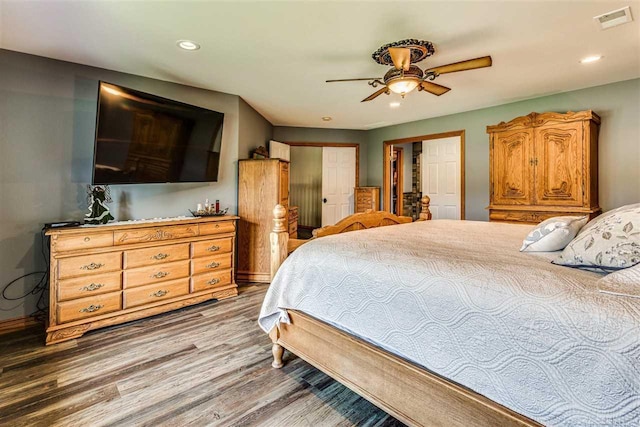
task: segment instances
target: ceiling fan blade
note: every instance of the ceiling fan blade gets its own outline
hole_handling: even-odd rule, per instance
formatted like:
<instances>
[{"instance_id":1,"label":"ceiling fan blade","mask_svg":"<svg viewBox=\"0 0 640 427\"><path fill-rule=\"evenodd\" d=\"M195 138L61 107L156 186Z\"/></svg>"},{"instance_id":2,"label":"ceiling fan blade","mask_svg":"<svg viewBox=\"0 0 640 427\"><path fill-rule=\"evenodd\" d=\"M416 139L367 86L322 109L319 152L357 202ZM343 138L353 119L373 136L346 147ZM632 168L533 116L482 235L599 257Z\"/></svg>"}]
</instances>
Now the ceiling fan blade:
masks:
<instances>
[{"instance_id":1,"label":"ceiling fan blade","mask_svg":"<svg viewBox=\"0 0 640 427\"><path fill-rule=\"evenodd\" d=\"M400 70L401 69L408 71L410 67L411 51L409 48L388 48L389 53L396 69Z\"/></svg>"},{"instance_id":2,"label":"ceiling fan blade","mask_svg":"<svg viewBox=\"0 0 640 427\"><path fill-rule=\"evenodd\" d=\"M449 88L441 85L426 81L422 81L424 82L421 82L421 90L428 92L435 95L439 96L449 91L451 89Z\"/></svg>"},{"instance_id":3,"label":"ceiling fan blade","mask_svg":"<svg viewBox=\"0 0 640 427\"><path fill-rule=\"evenodd\" d=\"M426 72L434 72L438 74L443 74L474 69L488 67L492 66L492 60L490 56L481 57L473 59L454 63L436 67L426 70Z\"/></svg>"},{"instance_id":4,"label":"ceiling fan blade","mask_svg":"<svg viewBox=\"0 0 640 427\"><path fill-rule=\"evenodd\" d=\"M361 101L362 102L364 102L369 101L374 99L380 95L384 93L388 93L389 91L388 87L386 86L384 86L384 87L380 89Z\"/></svg>"},{"instance_id":5,"label":"ceiling fan blade","mask_svg":"<svg viewBox=\"0 0 640 427\"><path fill-rule=\"evenodd\" d=\"M338 79L326 80L326 82L339 82L358 81L369 81L381 79L382 78L356 78L354 79Z\"/></svg>"}]
</instances>

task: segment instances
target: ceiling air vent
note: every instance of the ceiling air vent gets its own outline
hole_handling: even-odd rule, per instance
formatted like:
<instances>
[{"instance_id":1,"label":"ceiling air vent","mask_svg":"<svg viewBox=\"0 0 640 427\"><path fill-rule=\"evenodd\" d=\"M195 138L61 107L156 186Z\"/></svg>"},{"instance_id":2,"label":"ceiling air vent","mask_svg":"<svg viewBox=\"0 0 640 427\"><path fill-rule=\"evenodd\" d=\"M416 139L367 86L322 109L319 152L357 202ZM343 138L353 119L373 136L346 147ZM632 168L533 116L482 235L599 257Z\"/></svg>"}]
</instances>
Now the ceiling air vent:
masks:
<instances>
[{"instance_id":1,"label":"ceiling air vent","mask_svg":"<svg viewBox=\"0 0 640 427\"><path fill-rule=\"evenodd\" d=\"M613 11L597 16L593 18L603 30L630 22L633 20L629 5L627 7Z\"/></svg>"}]
</instances>

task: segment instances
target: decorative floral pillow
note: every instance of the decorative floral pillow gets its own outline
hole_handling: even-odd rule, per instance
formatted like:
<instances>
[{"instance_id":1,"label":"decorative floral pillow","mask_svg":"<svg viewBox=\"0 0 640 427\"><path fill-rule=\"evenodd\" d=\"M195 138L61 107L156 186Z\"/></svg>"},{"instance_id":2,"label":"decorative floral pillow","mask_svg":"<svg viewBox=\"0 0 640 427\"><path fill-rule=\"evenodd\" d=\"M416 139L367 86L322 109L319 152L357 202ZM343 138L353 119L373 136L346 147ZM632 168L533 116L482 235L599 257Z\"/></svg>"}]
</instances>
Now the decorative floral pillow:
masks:
<instances>
[{"instance_id":1,"label":"decorative floral pillow","mask_svg":"<svg viewBox=\"0 0 640 427\"><path fill-rule=\"evenodd\" d=\"M630 267L640 262L640 203L638 204L624 206L601 215L589 222L580 232L574 240L570 242L558 258L552 262L556 264L592 270L613 271Z\"/></svg>"},{"instance_id":2,"label":"decorative floral pillow","mask_svg":"<svg viewBox=\"0 0 640 427\"><path fill-rule=\"evenodd\" d=\"M588 217L564 216L550 218L537 225L527 236L524 240L520 251L525 252L545 252L558 251L564 249L575 237L588 221Z\"/></svg>"},{"instance_id":3,"label":"decorative floral pillow","mask_svg":"<svg viewBox=\"0 0 640 427\"><path fill-rule=\"evenodd\" d=\"M598 281L598 288L600 292L618 295L640 298L640 264L635 265L635 266L609 274Z\"/></svg>"}]
</instances>

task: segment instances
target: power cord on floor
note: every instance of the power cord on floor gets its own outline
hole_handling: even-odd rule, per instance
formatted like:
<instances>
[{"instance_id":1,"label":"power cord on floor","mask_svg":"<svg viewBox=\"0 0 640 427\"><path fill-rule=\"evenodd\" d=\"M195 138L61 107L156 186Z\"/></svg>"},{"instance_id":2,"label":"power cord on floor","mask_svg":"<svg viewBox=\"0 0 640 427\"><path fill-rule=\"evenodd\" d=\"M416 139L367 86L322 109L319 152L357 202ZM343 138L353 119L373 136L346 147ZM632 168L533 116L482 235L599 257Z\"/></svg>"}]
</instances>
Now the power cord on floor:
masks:
<instances>
[{"instance_id":1,"label":"power cord on floor","mask_svg":"<svg viewBox=\"0 0 640 427\"><path fill-rule=\"evenodd\" d=\"M1 296L8 301L17 301L25 298L31 295L37 295L36 310L32 315L37 321L42 321L46 318L47 312L46 296L49 283L49 261L46 249L46 241L44 228L41 233L41 253L46 266L47 266L45 271L36 271L24 274L14 279L2 287ZM23 279L35 275L42 275L36 285L31 290L20 296L16 297L9 296L8 294L11 287Z\"/></svg>"}]
</instances>

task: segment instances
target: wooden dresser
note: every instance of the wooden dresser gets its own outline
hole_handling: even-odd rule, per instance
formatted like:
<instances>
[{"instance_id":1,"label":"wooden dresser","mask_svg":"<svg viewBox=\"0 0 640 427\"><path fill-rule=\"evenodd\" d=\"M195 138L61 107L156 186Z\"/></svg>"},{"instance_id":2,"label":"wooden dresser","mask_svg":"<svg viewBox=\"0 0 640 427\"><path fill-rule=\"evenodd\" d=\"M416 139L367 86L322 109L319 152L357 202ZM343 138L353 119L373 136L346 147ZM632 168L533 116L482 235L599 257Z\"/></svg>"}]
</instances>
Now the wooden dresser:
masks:
<instances>
[{"instance_id":1,"label":"wooden dresser","mask_svg":"<svg viewBox=\"0 0 640 427\"><path fill-rule=\"evenodd\" d=\"M234 253L237 216L225 216L212 218L197 218L158 222L135 222L98 226L86 226L48 230L46 234L50 236L50 304L46 343L51 344L79 337L89 330L130 321L214 299L222 299L238 295L234 277Z\"/></svg>"},{"instance_id":2,"label":"wooden dresser","mask_svg":"<svg viewBox=\"0 0 640 427\"><path fill-rule=\"evenodd\" d=\"M288 226L289 234L290 238L297 239L298 235L297 229L298 229L298 206L290 206L288 212Z\"/></svg>"},{"instance_id":3,"label":"wooden dresser","mask_svg":"<svg viewBox=\"0 0 640 427\"><path fill-rule=\"evenodd\" d=\"M238 267L237 272L238 280L245 281L270 283L270 241L269 234L273 227L273 216L272 212L275 205L280 204L284 206L288 214L289 202L289 162L278 159L268 159L258 160L248 159L239 161L238 214L240 218L238 230Z\"/></svg>"},{"instance_id":4,"label":"wooden dresser","mask_svg":"<svg viewBox=\"0 0 640 427\"><path fill-rule=\"evenodd\" d=\"M355 197L355 213L365 212L368 210L373 210L375 211L380 210L380 187L355 187L354 195Z\"/></svg>"},{"instance_id":5,"label":"wooden dresser","mask_svg":"<svg viewBox=\"0 0 640 427\"><path fill-rule=\"evenodd\" d=\"M588 215L591 219L601 212L598 202L598 132L601 118L591 110L579 112L559 113L533 113L487 128L490 139L490 221L537 223L554 216L569 215Z\"/></svg>"}]
</instances>

